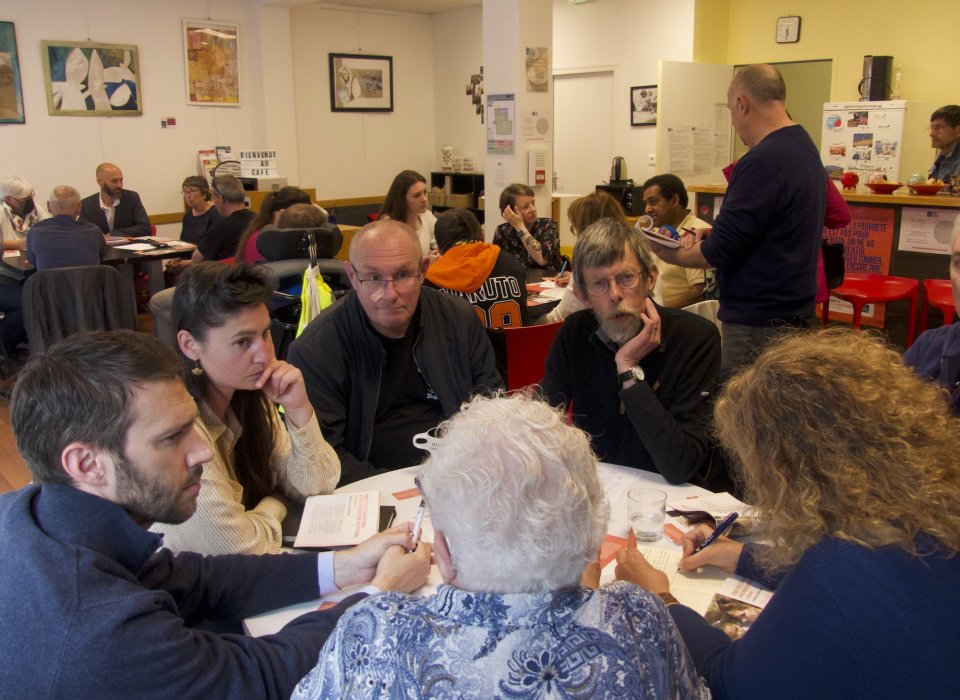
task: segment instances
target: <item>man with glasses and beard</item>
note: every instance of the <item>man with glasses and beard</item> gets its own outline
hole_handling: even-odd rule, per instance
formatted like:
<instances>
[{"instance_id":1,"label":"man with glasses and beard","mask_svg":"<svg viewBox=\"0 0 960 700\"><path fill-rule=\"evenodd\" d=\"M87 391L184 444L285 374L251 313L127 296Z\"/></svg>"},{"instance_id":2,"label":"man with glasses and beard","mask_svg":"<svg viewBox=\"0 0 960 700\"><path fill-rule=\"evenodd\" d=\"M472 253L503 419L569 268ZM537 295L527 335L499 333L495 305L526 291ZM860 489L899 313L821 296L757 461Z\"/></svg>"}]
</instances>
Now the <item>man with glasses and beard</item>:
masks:
<instances>
[{"instance_id":1,"label":"man with glasses and beard","mask_svg":"<svg viewBox=\"0 0 960 700\"><path fill-rule=\"evenodd\" d=\"M589 226L577 240L573 258L574 292L590 307L568 316L556 337L547 359L542 387L543 396L554 405L567 406L572 402L574 424L592 436L594 450L602 461L658 472L670 483L683 483L701 474L709 458L707 424L711 408L711 394L717 382L720 363L720 338L716 327L710 321L682 310L662 307L654 303L651 297L658 273L653 257L644 239L624 222L607 217Z\"/></svg>"},{"instance_id":2,"label":"man with glasses and beard","mask_svg":"<svg viewBox=\"0 0 960 700\"><path fill-rule=\"evenodd\" d=\"M381 220L365 226L352 237L346 271L354 291L320 314L291 346L287 360L301 370L325 439L341 456L341 486L386 471L421 463L425 453L412 445L412 436L433 428L457 411L473 394L503 388L502 380L497 372L493 350L482 323L468 303L445 293L421 286L428 263L413 229L398 220Z\"/></svg>"}]
</instances>

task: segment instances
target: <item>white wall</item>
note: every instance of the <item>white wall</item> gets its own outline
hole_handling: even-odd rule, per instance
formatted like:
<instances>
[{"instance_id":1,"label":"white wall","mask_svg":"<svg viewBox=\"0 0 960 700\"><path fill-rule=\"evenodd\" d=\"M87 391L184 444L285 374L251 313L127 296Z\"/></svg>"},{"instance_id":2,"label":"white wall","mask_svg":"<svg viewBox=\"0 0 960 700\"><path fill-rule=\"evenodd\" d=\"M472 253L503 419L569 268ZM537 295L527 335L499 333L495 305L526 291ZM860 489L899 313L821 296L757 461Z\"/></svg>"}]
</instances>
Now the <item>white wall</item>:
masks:
<instances>
[{"instance_id":1,"label":"white wall","mask_svg":"<svg viewBox=\"0 0 960 700\"><path fill-rule=\"evenodd\" d=\"M439 162L439 154L435 153L433 25L428 15L405 13L324 9L314 4L291 9L291 24L297 141L299 148L301 182L306 186L316 187L318 199L330 199L385 194L395 174L404 169L414 169L426 175ZM394 113L332 113L330 108L328 56L330 52L393 56Z\"/></svg>"},{"instance_id":2,"label":"white wall","mask_svg":"<svg viewBox=\"0 0 960 700\"><path fill-rule=\"evenodd\" d=\"M261 17L256 0L209 0L201 6L193 0L135 1L120 5L104 0L65 2L61 0L0 0L0 18L15 22L26 118L25 125L0 125L0 142L3 154L2 175L21 174L33 183L42 202L55 185L71 184L85 194L96 191L94 168L102 161L112 161L123 169L126 186L140 192L149 213L162 213L183 210L179 190L183 177L196 173L196 150L227 144L242 147L267 147L265 130L266 110L262 96L259 24ZM139 117L83 117L49 116L47 112L40 43L44 39L88 41L129 44L139 46L143 115ZM207 17L240 25L242 106L237 108L190 106L186 105L182 32L182 19ZM177 128L161 130L160 121L169 116L177 117ZM286 165L281 151L280 169Z\"/></svg>"},{"instance_id":3,"label":"white wall","mask_svg":"<svg viewBox=\"0 0 960 700\"><path fill-rule=\"evenodd\" d=\"M484 127L470 97L464 93L472 75L478 73L483 62L482 7L473 7L433 15L434 52L435 136L431 170L440 169L440 147L447 144L455 146L457 157L472 156L477 168L482 168L485 151Z\"/></svg>"},{"instance_id":4,"label":"white wall","mask_svg":"<svg viewBox=\"0 0 960 700\"><path fill-rule=\"evenodd\" d=\"M656 152L656 131L654 127L630 127L630 86L657 84L659 60L690 61L693 56L694 0L674 0L667 2L652 0L610 0L574 5L567 0L554 0L553 19L554 72L587 72L601 68L612 68L614 76L613 132L612 151L607 161L619 154L627 159L629 177L639 183L660 171L647 165L648 155ZM564 115L557 114L558 123ZM602 178L610 176L607 169Z\"/></svg>"}]
</instances>

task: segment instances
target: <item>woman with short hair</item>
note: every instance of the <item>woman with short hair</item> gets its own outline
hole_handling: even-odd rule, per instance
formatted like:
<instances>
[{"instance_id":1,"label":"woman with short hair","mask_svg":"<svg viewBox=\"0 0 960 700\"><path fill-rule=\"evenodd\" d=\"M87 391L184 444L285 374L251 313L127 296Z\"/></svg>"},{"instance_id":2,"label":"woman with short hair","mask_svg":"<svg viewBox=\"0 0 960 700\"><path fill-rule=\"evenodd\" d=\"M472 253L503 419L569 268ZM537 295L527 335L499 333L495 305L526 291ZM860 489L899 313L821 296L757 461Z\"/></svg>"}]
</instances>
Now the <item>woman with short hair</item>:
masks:
<instances>
[{"instance_id":1,"label":"woman with short hair","mask_svg":"<svg viewBox=\"0 0 960 700\"><path fill-rule=\"evenodd\" d=\"M496 228L493 243L518 259L526 269L542 269L555 272L561 268L559 233L556 222L549 218L538 218L534 191L529 186L519 183L513 183L502 190L499 201L499 207L505 222Z\"/></svg>"}]
</instances>

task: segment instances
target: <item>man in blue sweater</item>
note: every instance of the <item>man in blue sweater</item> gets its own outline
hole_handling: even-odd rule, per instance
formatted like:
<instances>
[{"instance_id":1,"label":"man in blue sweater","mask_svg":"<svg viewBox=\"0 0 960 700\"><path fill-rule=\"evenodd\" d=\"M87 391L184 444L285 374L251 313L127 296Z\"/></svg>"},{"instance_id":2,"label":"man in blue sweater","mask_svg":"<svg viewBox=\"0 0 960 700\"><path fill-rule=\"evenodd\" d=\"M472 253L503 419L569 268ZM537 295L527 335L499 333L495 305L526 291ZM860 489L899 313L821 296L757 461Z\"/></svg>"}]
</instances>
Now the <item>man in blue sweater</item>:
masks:
<instances>
[{"instance_id":1,"label":"man in blue sweater","mask_svg":"<svg viewBox=\"0 0 960 700\"><path fill-rule=\"evenodd\" d=\"M654 253L667 262L685 267L716 267L722 326L722 371L730 372L750 363L770 340L792 327L806 327L813 316L817 284L817 263L826 203L823 169L816 146L801 126L794 123L785 111L786 89L780 73L770 65L758 64L745 67L735 75L728 90L728 104L734 129L750 149L733 171L720 213L711 230L700 229L695 236L686 236L682 247L676 250L651 242Z\"/></svg>"},{"instance_id":2,"label":"man in blue sweater","mask_svg":"<svg viewBox=\"0 0 960 700\"><path fill-rule=\"evenodd\" d=\"M319 555L206 557L161 549L162 537L146 530L154 521L183 522L195 511L203 464L212 457L210 448L193 426L198 412L181 379L182 365L172 351L145 334L121 331L75 334L32 361L22 373L13 394L10 417L19 449L30 469L35 483L0 497L0 617L5 632L0 637L0 687L7 698L288 698L298 680L312 668L322 647L344 609L370 592L414 589L423 583L429 570L429 548L422 544L412 555L404 553L411 540L406 525L379 535L351 550ZM337 588L367 582L372 584L328 611L305 614L273 636L254 639L231 633L214 633L206 623L236 627L245 617L313 598Z\"/></svg>"}]
</instances>

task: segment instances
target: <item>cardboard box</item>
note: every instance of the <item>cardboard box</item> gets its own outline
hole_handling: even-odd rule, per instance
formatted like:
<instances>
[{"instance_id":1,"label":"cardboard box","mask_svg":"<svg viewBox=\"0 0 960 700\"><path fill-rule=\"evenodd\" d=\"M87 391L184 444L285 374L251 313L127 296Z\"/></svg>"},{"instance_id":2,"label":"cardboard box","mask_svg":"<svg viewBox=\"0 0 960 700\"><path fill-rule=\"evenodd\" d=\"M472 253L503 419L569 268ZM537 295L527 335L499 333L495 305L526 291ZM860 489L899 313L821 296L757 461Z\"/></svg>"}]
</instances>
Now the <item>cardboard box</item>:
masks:
<instances>
[{"instance_id":1,"label":"cardboard box","mask_svg":"<svg viewBox=\"0 0 960 700\"><path fill-rule=\"evenodd\" d=\"M473 205L473 195L469 193L465 193L463 194L452 194L448 195L446 205L453 208L471 208Z\"/></svg>"},{"instance_id":2,"label":"cardboard box","mask_svg":"<svg viewBox=\"0 0 960 700\"><path fill-rule=\"evenodd\" d=\"M431 206L446 206L446 202L447 198L446 193L442 191L434 191L428 193L428 199Z\"/></svg>"}]
</instances>

